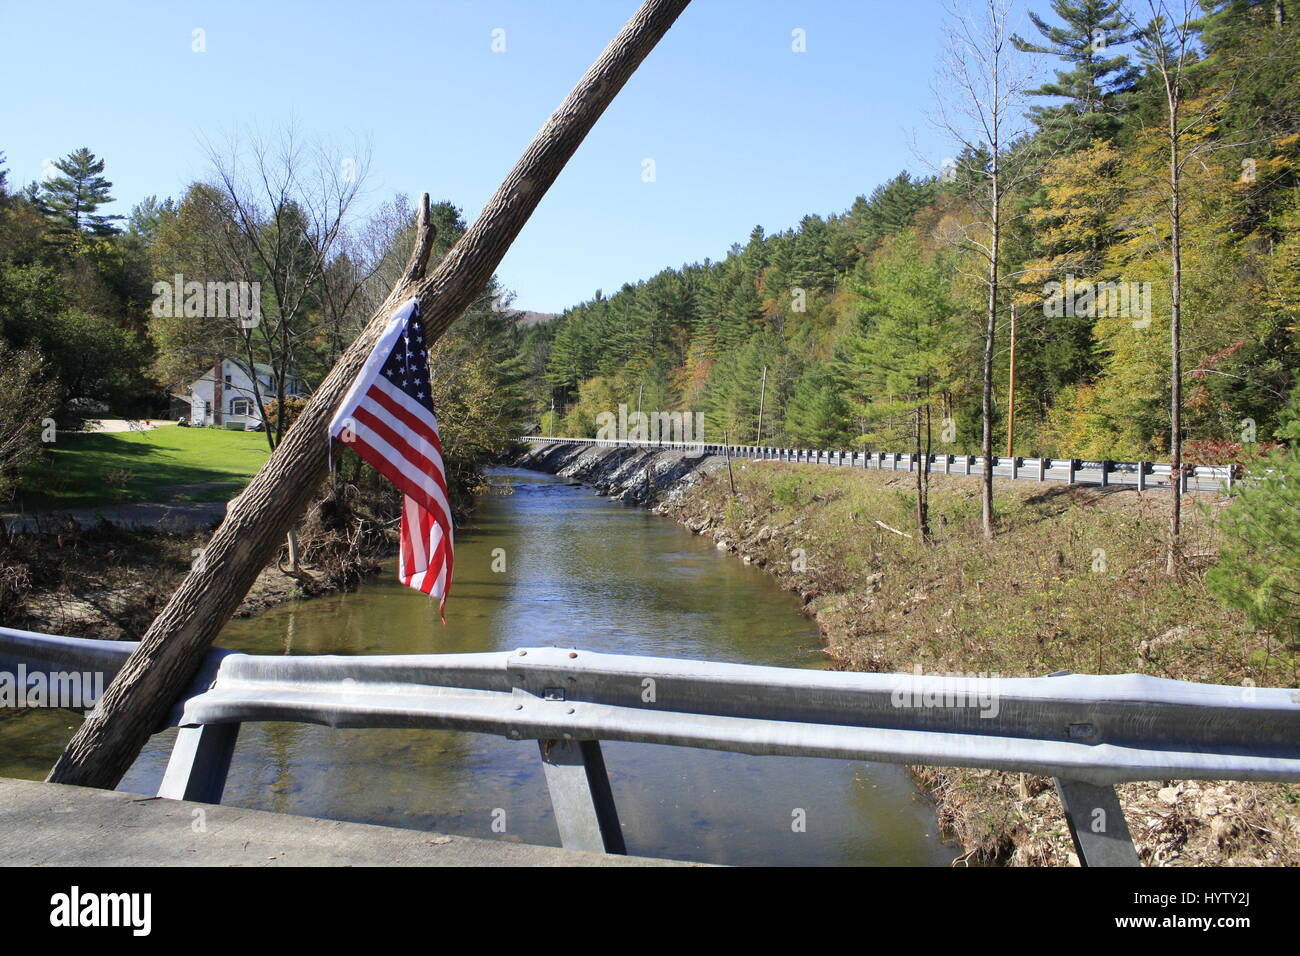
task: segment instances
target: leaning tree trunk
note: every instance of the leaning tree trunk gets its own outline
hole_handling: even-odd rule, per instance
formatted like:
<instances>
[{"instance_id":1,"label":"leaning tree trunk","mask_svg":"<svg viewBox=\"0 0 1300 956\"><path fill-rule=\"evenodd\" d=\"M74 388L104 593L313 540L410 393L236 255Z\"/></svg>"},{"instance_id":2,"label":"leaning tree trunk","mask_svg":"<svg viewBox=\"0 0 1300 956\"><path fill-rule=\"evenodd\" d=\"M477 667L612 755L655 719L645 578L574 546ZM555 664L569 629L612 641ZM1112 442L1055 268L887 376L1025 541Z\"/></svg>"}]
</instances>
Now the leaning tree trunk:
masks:
<instances>
[{"instance_id":1,"label":"leaning tree trunk","mask_svg":"<svg viewBox=\"0 0 1300 956\"><path fill-rule=\"evenodd\" d=\"M480 293L531 213L606 107L690 0L646 0L539 132L476 221L427 278L423 275L433 238L426 197L422 197L418 238L405 272L361 334L337 363L214 535L196 565L156 619L61 756L47 779L53 782L111 788L120 780L152 733L158 731L202 663L213 640L305 509L327 468L329 422L396 308L411 297L419 298L429 345L433 343Z\"/></svg>"}]
</instances>

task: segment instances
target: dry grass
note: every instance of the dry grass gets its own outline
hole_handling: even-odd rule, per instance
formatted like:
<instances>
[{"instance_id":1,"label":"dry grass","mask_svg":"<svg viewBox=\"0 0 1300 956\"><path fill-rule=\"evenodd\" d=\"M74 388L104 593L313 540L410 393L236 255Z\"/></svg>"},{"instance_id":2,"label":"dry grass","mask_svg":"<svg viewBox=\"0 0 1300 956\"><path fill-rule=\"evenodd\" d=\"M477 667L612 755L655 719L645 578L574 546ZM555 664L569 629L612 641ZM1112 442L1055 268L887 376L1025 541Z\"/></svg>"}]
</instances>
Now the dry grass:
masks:
<instances>
[{"instance_id":1,"label":"dry grass","mask_svg":"<svg viewBox=\"0 0 1300 956\"><path fill-rule=\"evenodd\" d=\"M1214 515L1224 501L1203 495L1184 510L1186 569L1175 579L1163 573L1168 493L998 482L999 532L991 543L979 534L979 479L934 476L931 502L932 546L884 530L877 522L914 534L911 475L763 462L736 464L737 496L732 499L725 474L712 474L664 508L683 523L774 573L819 620L836 666L846 669L990 674L1005 677L1038 676L1061 670L1083 673L1138 673L1211 683L1295 687L1300 679L1300 645L1251 628L1239 612L1222 607L1204 588L1201 577L1216 555ZM1285 785L1164 783L1126 785L1119 789L1142 857L1150 863L1300 864L1300 788ZM1001 773L918 769L918 777L935 798L942 823L975 863L1060 864L1074 859L1055 793L1044 781ZM806 569L800 572L797 548L805 555Z\"/></svg>"}]
</instances>

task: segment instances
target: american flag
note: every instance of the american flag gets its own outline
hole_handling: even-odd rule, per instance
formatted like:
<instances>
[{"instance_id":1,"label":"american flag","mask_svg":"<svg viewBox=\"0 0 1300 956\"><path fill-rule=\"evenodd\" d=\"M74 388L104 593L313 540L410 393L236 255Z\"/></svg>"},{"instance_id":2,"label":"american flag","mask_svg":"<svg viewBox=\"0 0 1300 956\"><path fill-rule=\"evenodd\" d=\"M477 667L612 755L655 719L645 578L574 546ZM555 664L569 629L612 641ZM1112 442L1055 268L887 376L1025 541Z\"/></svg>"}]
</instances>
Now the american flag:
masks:
<instances>
[{"instance_id":1,"label":"american flag","mask_svg":"<svg viewBox=\"0 0 1300 956\"><path fill-rule=\"evenodd\" d=\"M338 410L329 428L330 439L339 438L393 483L403 494L400 541L399 581L439 599L439 613L445 624L445 606L451 583L453 563L453 534L442 451L432 401L430 375L418 302L412 298L395 313Z\"/></svg>"}]
</instances>

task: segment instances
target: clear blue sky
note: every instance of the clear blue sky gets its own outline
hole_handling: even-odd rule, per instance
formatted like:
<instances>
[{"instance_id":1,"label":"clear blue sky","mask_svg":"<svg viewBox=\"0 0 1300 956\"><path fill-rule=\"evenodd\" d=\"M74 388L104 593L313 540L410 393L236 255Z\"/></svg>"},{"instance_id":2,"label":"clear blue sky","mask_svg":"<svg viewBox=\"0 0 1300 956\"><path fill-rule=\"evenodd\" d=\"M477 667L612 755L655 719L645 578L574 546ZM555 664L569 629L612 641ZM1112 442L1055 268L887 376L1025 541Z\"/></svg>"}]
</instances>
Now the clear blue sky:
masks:
<instances>
[{"instance_id":1,"label":"clear blue sky","mask_svg":"<svg viewBox=\"0 0 1300 956\"><path fill-rule=\"evenodd\" d=\"M25 0L0 7L0 143L15 187L42 177L42 163L84 145L106 160L119 213L149 194L178 196L188 182L207 175L203 138L220 141L240 125L270 130L292 119L301 132L345 146L359 139L371 144L366 209L398 192L450 199L472 220L542 123L639 3L635 0L432 0L424 2L171 2L43 4ZM903 168L928 173L953 151L928 122L942 11L937 0L695 0L611 106L543 202L498 270L520 308L555 311L683 262L721 256L758 223L771 232L794 226L804 213L835 213ZM792 53L792 30L805 30L807 52ZM492 30L505 29L506 53L492 52ZM205 30L206 52L192 53L192 30ZM644 158L656 163L656 182L641 181Z\"/></svg>"}]
</instances>

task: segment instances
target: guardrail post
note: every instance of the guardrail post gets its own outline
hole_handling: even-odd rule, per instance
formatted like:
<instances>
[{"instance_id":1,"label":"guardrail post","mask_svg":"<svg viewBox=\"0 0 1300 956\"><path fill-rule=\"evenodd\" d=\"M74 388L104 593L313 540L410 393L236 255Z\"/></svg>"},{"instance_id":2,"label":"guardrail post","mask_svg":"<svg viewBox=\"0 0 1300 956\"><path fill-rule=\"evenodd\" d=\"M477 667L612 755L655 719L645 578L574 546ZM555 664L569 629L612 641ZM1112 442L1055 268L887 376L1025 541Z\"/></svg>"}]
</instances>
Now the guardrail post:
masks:
<instances>
[{"instance_id":1,"label":"guardrail post","mask_svg":"<svg viewBox=\"0 0 1300 956\"><path fill-rule=\"evenodd\" d=\"M971 475L973 456L967 455L963 455L963 473L967 476Z\"/></svg>"},{"instance_id":2,"label":"guardrail post","mask_svg":"<svg viewBox=\"0 0 1300 956\"><path fill-rule=\"evenodd\" d=\"M562 845L566 849L622 855L627 852L599 741L538 740L548 788Z\"/></svg>"},{"instance_id":3,"label":"guardrail post","mask_svg":"<svg viewBox=\"0 0 1300 956\"><path fill-rule=\"evenodd\" d=\"M1108 460L1102 460L1100 463L1100 482L1101 486L1105 487L1109 485L1109 475L1112 462Z\"/></svg>"},{"instance_id":4,"label":"guardrail post","mask_svg":"<svg viewBox=\"0 0 1300 956\"><path fill-rule=\"evenodd\" d=\"M1057 777L1054 782L1061 801L1081 867L1137 867L1141 865L1114 787L1109 785L1101 786Z\"/></svg>"},{"instance_id":5,"label":"guardrail post","mask_svg":"<svg viewBox=\"0 0 1300 956\"><path fill-rule=\"evenodd\" d=\"M1048 460L1041 456L1038 459L1038 468L1037 479L1040 483L1046 481L1047 462Z\"/></svg>"},{"instance_id":6,"label":"guardrail post","mask_svg":"<svg viewBox=\"0 0 1300 956\"><path fill-rule=\"evenodd\" d=\"M180 726L157 796L164 798L214 804L220 803L240 727L239 723Z\"/></svg>"},{"instance_id":7,"label":"guardrail post","mask_svg":"<svg viewBox=\"0 0 1300 956\"><path fill-rule=\"evenodd\" d=\"M1072 485L1076 483L1076 475L1079 464L1079 460L1070 458L1068 461L1067 470L1067 484Z\"/></svg>"}]
</instances>

